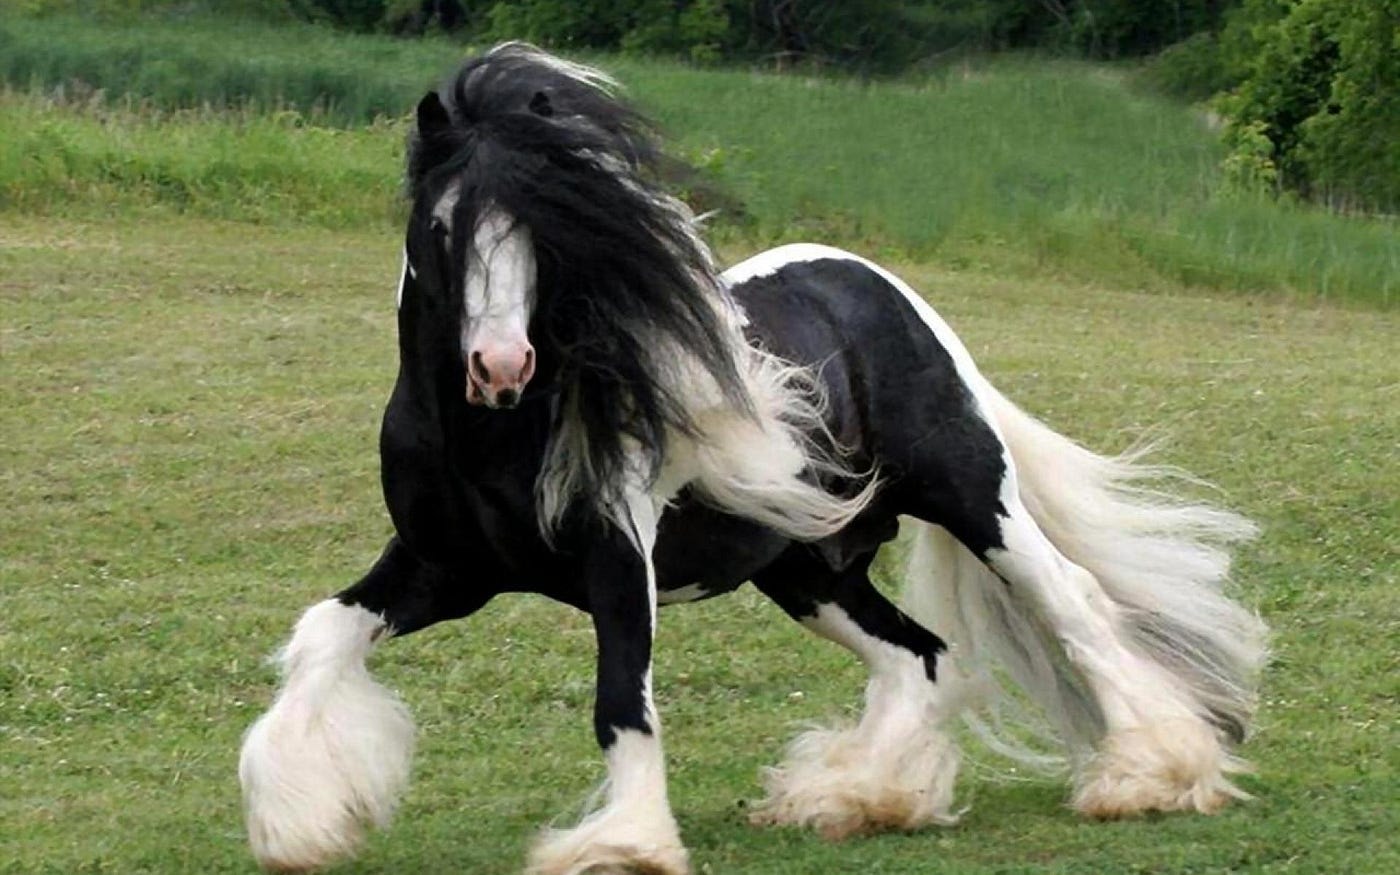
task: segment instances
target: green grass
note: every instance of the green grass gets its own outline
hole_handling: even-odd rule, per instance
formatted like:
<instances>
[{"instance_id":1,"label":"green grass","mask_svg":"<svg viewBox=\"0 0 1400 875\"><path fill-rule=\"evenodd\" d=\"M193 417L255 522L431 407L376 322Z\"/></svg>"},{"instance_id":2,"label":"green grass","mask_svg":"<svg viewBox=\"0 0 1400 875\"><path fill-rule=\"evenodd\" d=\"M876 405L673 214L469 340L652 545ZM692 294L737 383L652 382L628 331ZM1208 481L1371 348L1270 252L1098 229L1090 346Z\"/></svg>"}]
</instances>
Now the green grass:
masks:
<instances>
[{"instance_id":1,"label":"green grass","mask_svg":"<svg viewBox=\"0 0 1400 875\"><path fill-rule=\"evenodd\" d=\"M0 226L0 448L6 509L0 524L0 873L253 872L242 842L234 771L239 735L270 697L274 676L262 659L285 636L299 609L350 582L373 560L390 530L377 491L376 423L395 371L391 307L398 235L383 228L329 230L154 216L75 220L5 214ZM1244 783L1258 798L1213 818L1179 816L1105 825L1077 821L1056 782L994 780L994 760L966 770L961 793L973 809L955 828L832 844L800 831L756 831L743 823L742 801L758 795L756 776L801 722L851 714L863 677L847 654L810 638L752 592L663 612L657 671L675 806L699 872L771 873L1400 872L1396 707L1400 622L1400 468L1397 464L1400 316L1252 297L1142 293L1059 279L1015 279L933 263L894 264L940 308L999 387L1053 424L1101 449L1120 449L1157 423L1173 437L1165 457L1221 485L1220 499L1260 520L1265 534L1241 555L1238 582L1276 631L1259 734L1244 750L1260 769ZM515 872L538 825L575 811L601 772L590 729L592 637L584 617L534 597L507 597L471 619L386 644L374 660L375 674L404 693L421 727L416 779L398 822L341 872Z\"/></svg>"},{"instance_id":2,"label":"green grass","mask_svg":"<svg viewBox=\"0 0 1400 875\"><path fill-rule=\"evenodd\" d=\"M358 124L403 113L422 92L451 70L465 48L440 39L404 40L348 33L291 21L278 22L169 15L126 18L53 16L43 17L7 16L0 24L0 80L21 86L56 87L86 95L95 89L113 97L133 93L167 108L221 107L226 108L295 109L336 125Z\"/></svg>"},{"instance_id":3,"label":"green grass","mask_svg":"<svg viewBox=\"0 0 1400 875\"><path fill-rule=\"evenodd\" d=\"M715 230L732 241L815 239L1031 277L1049 275L1143 289L1173 289L1185 285L1393 305L1400 299L1400 234L1393 219L1353 219L1285 203L1225 196L1219 170L1223 150L1200 116L1182 105L1134 92L1113 69L1008 58L948 69L917 81L866 83L714 70L626 58L601 58L675 137L678 149L733 195ZM124 25L58 17L0 23L0 72L15 91L0 99L0 208L88 215L118 206L219 217L349 227L388 223L402 213L397 199L405 113L464 49L446 42L347 36L305 26L150 18Z\"/></svg>"},{"instance_id":4,"label":"green grass","mask_svg":"<svg viewBox=\"0 0 1400 875\"><path fill-rule=\"evenodd\" d=\"M155 213L187 214L265 223L306 223L332 227L369 226L387 228L406 214L401 197L400 169L406 128L386 122L362 128L344 129L312 125L293 109L282 112L130 109L90 105L80 109L56 106L39 98L0 95L0 127L9 133L0 143L0 209L20 213L110 213L116 209L133 216Z\"/></svg>"}]
</instances>

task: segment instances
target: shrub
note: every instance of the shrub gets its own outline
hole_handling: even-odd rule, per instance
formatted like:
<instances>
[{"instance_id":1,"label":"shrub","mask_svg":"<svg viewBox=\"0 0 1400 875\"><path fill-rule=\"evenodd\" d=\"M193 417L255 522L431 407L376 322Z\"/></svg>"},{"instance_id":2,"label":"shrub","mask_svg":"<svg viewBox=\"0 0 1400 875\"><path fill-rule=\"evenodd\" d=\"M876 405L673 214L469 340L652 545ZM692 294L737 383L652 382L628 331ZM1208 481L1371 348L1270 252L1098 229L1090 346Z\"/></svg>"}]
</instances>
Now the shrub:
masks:
<instances>
[{"instance_id":1,"label":"shrub","mask_svg":"<svg viewBox=\"0 0 1400 875\"><path fill-rule=\"evenodd\" d=\"M1251 196L1275 193L1278 182L1278 170L1274 160L1274 144L1268 139L1264 122L1256 121L1229 127L1226 136L1226 144L1230 151L1223 163L1224 178L1223 183L1226 194L1233 195Z\"/></svg>"},{"instance_id":2,"label":"shrub","mask_svg":"<svg viewBox=\"0 0 1400 875\"><path fill-rule=\"evenodd\" d=\"M1201 32L1169 47L1150 60L1143 69L1141 78L1148 87L1165 95L1195 101L1206 99L1237 84L1239 80L1232 76L1222 56L1219 40L1215 33Z\"/></svg>"},{"instance_id":3,"label":"shrub","mask_svg":"<svg viewBox=\"0 0 1400 875\"><path fill-rule=\"evenodd\" d=\"M1272 144L1272 159L1283 186L1336 207L1392 211L1400 207L1400 0L1296 0L1283 6L1275 0L1252 0L1247 6L1264 12L1281 10L1287 14L1274 20L1261 13L1250 25L1251 37L1258 47L1242 84L1219 102L1229 120L1228 134L1241 161L1253 160L1237 150L1257 150L1249 131L1257 131Z\"/></svg>"}]
</instances>

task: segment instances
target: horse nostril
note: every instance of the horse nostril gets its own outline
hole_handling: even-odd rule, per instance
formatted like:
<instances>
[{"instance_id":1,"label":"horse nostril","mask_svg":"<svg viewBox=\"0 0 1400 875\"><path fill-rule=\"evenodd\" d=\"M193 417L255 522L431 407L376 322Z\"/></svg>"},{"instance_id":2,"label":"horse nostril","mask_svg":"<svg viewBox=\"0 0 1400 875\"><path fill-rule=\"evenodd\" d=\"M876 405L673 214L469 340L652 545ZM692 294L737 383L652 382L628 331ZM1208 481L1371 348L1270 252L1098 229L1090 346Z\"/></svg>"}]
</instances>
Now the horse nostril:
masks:
<instances>
[{"instance_id":1,"label":"horse nostril","mask_svg":"<svg viewBox=\"0 0 1400 875\"><path fill-rule=\"evenodd\" d=\"M534 372L534 358L535 354L532 347L527 347L525 357L524 364L520 372L519 378L522 383L527 382L532 376Z\"/></svg>"},{"instance_id":2,"label":"horse nostril","mask_svg":"<svg viewBox=\"0 0 1400 875\"><path fill-rule=\"evenodd\" d=\"M482 383L490 384L490 373L484 361L484 357L480 351L473 351L470 356L471 366L473 373Z\"/></svg>"}]
</instances>

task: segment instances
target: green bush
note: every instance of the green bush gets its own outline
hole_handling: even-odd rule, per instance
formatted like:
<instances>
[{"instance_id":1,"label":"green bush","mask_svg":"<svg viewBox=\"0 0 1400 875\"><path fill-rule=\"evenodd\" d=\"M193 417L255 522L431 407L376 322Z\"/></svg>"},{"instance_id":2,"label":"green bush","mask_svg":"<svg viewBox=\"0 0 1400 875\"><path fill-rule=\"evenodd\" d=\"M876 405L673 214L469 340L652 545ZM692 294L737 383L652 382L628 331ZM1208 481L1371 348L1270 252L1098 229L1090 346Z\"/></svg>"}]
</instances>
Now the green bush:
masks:
<instances>
[{"instance_id":1,"label":"green bush","mask_svg":"<svg viewBox=\"0 0 1400 875\"><path fill-rule=\"evenodd\" d=\"M1149 88L1164 95L1195 101L1204 100L1237 84L1239 79L1232 76L1223 58L1218 36L1210 32L1201 32L1169 47L1150 60L1143 68L1140 79Z\"/></svg>"},{"instance_id":2,"label":"green bush","mask_svg":"<svg viewBox=\"0 0 1400 875\"><path fill-rule=\"evenodd\" d=\"M720 0L698 0L682 5L666 0L643 0L631 30L622 37L620 46L625 52L653 55L669 55L685 57L697 62L710 63L720 59L723 42L730 27L729 15Z\"/></svg>"},{"instance_id":3,"label":"green bush","mask_svg":"<svg viewBox=\"0 0 1400 875\"><path fill-rule=\"evenodd\" d=\"M463 33L468 40L528 39L554 48L617 51L706 62L720 59L757 61L785 68L829 69L886 74L935 63L951 54L1030 48L1098 58L1138 57L1202 32L1218 29L1221 18L1241 0L1178 0L1154 5L1135 0L815 0L203 0L0 0L0 8L25 14L61 12L98 16L106 20L159 13L171 18L201 14L329 24L345 30L421 34L436 26Z\"/></svg>"},{"instance_id":4,"label":"green bush","mask_svg":"<svg viewBox=\"0 0 1400 875\"><path fill-rule=\"evenodd\" d=\"M1400 3L1395 0L1351 0L1338 18L1335 34L1340 57L1331 81L1329 99L1324 107L1301 124L1300 160L1308 171L1312 188L1328 200L1352 201L1362 206L1390 211L1400 209Z\"/></svg>"},{"instance_id":5,"label":"green bush","mask_svg":"<svg viewBox=\"0 0 1400 875\"><path fill-rule=\"evenodd\" d=\"M487 15L489 23L483 35L486 41L523 39L553 47L619 50L632 54L675 56L705 62L719 59L731 23L722 0L694 0L679 3L672 0L633 0L627 3L610 0L517 0L492 4Z\"/></svg>"},{"instance_id":6,"label":"green bush","mask_svg":"<svg viewBox=\"0 0 1400 875\"><path fill-rule=\"evenodd\" d=\"M1269 140L1264 122L1257 121L1239 125L1234 125L1227 129L1225 140L1230 152L1223 163L1223 188L1226 195L1251 197L1276 193L1278 183L1278 170L1274 155L1274 144Z\"/></svg>"},{"instance_id":7,"label":"green bush","mask_svg":"<svg viewBox=\"0 0 1400 875\"><path fill-rule=\"evenodd\" d=\"M386 9L385 0L287 0L287 5L301 18L314 21L323 20L345 28L360 31L368 31L376 29L384 20Z\"/></svg>"},{"instance_id":8,"label":"green bush","mask_svg":"<svg viewBox=\"0 0 1400 875\"><path fill-rule=\"evenodd\" d=\"M1248 23L1249 39L1238 42L1258 48L1244 64L1248 71L1241 85L1220 101L1236 148L1257 153L1257 143L1241 132L1257 130L1272 144L1271 160L1284 187L1339 208L1390 211L1400 209L1400 0L1297 0L1282 4L1275 0L1251 0L1246 6L1256 13Z\"/></svg>"}]
</instances>

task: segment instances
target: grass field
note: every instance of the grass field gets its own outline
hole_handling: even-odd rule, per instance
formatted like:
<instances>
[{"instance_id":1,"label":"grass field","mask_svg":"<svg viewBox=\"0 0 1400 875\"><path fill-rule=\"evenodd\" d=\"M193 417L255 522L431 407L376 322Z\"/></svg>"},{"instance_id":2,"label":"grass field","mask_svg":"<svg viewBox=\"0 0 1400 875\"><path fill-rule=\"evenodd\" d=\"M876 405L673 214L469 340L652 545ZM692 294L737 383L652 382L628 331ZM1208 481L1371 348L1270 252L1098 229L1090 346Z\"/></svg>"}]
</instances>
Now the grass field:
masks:
<instances>
[{"instance_id":1,"label":"grass field","mask_svg":"<svg viewBox=\"0 0 1400 875\"><path fill-rule=\"evenodd\" d=\"M377 494L376 423L394 373L392 294L398 236L389 230L252 224L125 212L115 219L38 217L0 211L0 447L6 510L0 522L0 873L251 873L241 834L235 773L238 737L272 693L273 674L263 661L304 606L351 581L371 562L390 531ZM966 769L962 792L972 809L958 827L832 845L803 832L755 830L744 824L743 801L757 796L756 774L801 722L851 714L863 678L846 655L807 637L751 592L663 613L656 681L666 727L674 803L699 873L1080 873L1203 872L1380 873L1400 871L1395 677L1400 676L1400 394L1400 315L1166 286L1151 294L1064 279L1015 277L938 262L895 265L942 310L1001 389L1058 427L1102 449L1120 449L1158 423L1172 438L1165 457L1221 485L1219 499L1259 519L1264 536L1241 555L1238 582L1276 631L1259 734L1245 749L1260 771L1244 783L1258 798L1215 817L1168 817L1105 825L1076 821L1054 781L999 779L1000 765L981 754ZM387 644L375 659L376 674L405 695L421 727L415 783L395 828L374 840L347 872L512 873L538 825L576 811L601 771L590 728L592 635L584 618L538 599L511 596L464 622Z\"/></svg>"}]
</instances>

